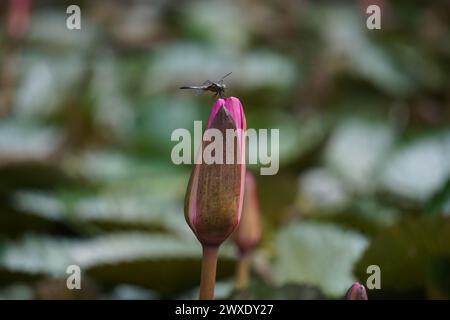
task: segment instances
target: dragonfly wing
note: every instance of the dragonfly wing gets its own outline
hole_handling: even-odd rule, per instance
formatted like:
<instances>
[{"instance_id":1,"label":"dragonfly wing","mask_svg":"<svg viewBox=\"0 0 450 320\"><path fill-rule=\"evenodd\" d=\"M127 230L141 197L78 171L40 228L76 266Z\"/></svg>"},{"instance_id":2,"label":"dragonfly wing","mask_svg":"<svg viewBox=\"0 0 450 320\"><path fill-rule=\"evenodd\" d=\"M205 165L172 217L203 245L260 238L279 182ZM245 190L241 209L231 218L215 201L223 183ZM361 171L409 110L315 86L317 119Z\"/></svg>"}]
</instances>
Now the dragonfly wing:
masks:
<instances>
[{"instance_id":1,"label":"dragonfly wing","mask_svg":"<svg viewBox=\"0 0 450 320\"><path fill-rule=\"evenodd\" d=\"M223 80L227 77L233 73L231 72L229 72L229 73L225 75L221 78L219 82L223 82Z\"/></svg>"}]
</instances>

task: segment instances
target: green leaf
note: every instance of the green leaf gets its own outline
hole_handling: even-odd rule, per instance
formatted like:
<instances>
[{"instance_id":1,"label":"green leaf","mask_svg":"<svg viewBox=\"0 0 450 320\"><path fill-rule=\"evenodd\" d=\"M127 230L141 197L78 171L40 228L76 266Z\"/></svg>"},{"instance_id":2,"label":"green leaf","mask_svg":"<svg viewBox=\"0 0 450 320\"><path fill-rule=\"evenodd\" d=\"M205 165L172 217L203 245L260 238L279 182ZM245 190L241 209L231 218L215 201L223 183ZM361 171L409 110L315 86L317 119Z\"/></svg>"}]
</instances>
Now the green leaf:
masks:
<instances>
[{"instance_id":1,"label":"green leaf","mask_svg":"<svg viewBox=\"0 0 450 320\"><path fill-rule=\"evenodd\" d=\"M423 218L402 220L394 226L381 231L377 236L373 238L370 245L356 266L356 273L362 279L369 277L366 272L368 265L379 265L381 272L381 292L379 296L387 298L391 295L398 295L404 297L408 294L425 291L427 286L433 284L435 278L443 278L442 271L446 273L446 280L450 275L450 269L439 269L440 275L436 274L437 269L436 265L441 261L450 259L450 218L430 218Z\"/></svg>"},{"instance_id":2,"label":"green leaf","mask_svg":"<svg viewBox=\"0 0 450 320\"><path fill-rule=\"evenodd\" d=\"M13 201L14 207L19 210L49 220L81 224L86 223L93 223L102 226L106 226L110 229L131 228L142 230L154 229L159 230L168 230L180 235L191 234L185 222L182 208L180 203L170 200L155 198L151 196L119 194L113 195L83 196L68 192L55 195L49 193L29 191L16 192Z\"/></svg>"},{"instance_id":3,"label":"green leaf","mask_svg":"<svg viewBox=\"0 0 450 320\"><path fill-rule=\"evenodd\" d=\"M183 239L157 234L149 234L134 232L109 234L86 240L78 240L45 236L30 235L17 242L6 242L0 252L0 269L4 269L16 274L21 273L33 275L48 276L66 279L66 268L70 265L78 265L88 276L106 284L129 283L153 289L164 295L182 291L197 285L200 269L201 249L198 242L194 237ZM218 278L230 275L233 271L233 251L231 247L223 246L220 251L220 260Z\"/></svg>"},{"instance_id":4,"label":"green leaf","mask_svg":"<svg viewBox=\"0 0 450 320\"><path fill-rule=\"evenodd\" d=\"M345 293L346 289L356 280L352 273L353 264L357 261L367 246L368 242L362 235L351 231L347 231L332 225L305 222L292 224L279 232L276 241L276 276L281 283L291 283L315 285L322 289L325 294L336 297Z\"/></svg>"},{"instance_id":5,"label":"green leaf","mask_svg":"<svg viewBox=\"0 0 450 320\"><path fill-rule=\"evenodd\" d=\"M347 182L352 189L359 192L367 192L373 190L376 185L376 177L379 172L380 165L384 158L392 147L394 137L394 133L392 129L383 123L374 123L362 119L350 118L339 125L334 132L327 146L325 153L325 162L338 174Z\"/></svg>"},{"instance_id":6,"label":"green leaf","mask_svg":"<svg viewBox=\"0 0 450 320\"><path fill-rule=\"evenodd\" d=\"M339 60L344 61L344 65L349 73L356 74L369 81L388 94L400 95L406 95L411 93L414 88L414 84L408 76L400 69L398 64L387 51L370 40L367 34L365 22L355 9L348 6L332 6L325 9L325 13L321 18L321 25L323 36L327 42L328 46L327 51L332 56L330 60Z\"/></svg>"},{"instance_id":7,"label":"green leaf","mask_svg":"<svg viewBox=\"0 0 450 320\"><path fill-rule=\"evenodd\" d=\"M28 300L33 299L33 294L32 289L28 286L24 284L18 283L0 289L0 300Z\"/></svg>"},{"instance_id":8,"label":"green leaf","mask_svg":"<svg viewBox=\"0 0 450 320\"><path fill-rule=\"evenodd\" d=\"M4 120L0 122L0 165L4 162L8 163L13 162L23 162L48 161L58 148L62 141L61 132L55 128L49 127L42 127L26 121L20 122L16 120Z\"/></svg>"},{"instance_id":9,"label":"green leaf","mask_svg":"<svg viewBox=\"0 0 450 320\"><path fill-rule=\"evenodd\" d=\"M385 167L380 176L381 183L381 187L395 194L412 200L421 201L425 201L442 187L450 176L450 163L448 160L450 156L450 135L447 131L442 134L420 138L403 147L388 158Z\"/></svg>"}]
</instances>

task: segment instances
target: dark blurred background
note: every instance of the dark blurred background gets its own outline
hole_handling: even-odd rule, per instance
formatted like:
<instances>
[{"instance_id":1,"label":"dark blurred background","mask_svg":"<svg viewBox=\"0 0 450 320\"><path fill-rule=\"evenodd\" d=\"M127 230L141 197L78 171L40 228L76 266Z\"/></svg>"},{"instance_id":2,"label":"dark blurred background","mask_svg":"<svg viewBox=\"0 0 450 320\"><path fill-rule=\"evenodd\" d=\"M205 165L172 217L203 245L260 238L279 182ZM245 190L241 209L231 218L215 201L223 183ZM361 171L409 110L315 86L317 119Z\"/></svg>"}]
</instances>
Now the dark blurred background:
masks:
<instances>
[{"instance_id":1,"label":"dark blurred background","mask_svg":"<svg viewBox=\"0 0 450 320\"><path fill-rule=\"evenodd\" d=\"M340 298L355 280L366 284L368 265L378 265L381 270L381 290L368 290L369 298L450 298L450 5L448 1L260 1L83 1L13 0L0 3L0 299L62 299L66 298L125 299L194 298L199 280L201 248L183 218L183 200L190 169L188 165L176 166L171 162L171 132L178 127L193 130L193 120L205 120L214 101L211 95L178 90L179 85L196 84L234 72L226 80L228 93L243 101L249 128L280 128L280 172L274 176L260 176L258 166L248 166L257 178L264 229L262 243L252 257L252 283L243 297L273 299ZM236 252L231 242L221 247L216 297L233 298L233 280ZM66 267L74 263L82 268L82 290L66 289ZM381 30L366 29L366 7L372 3L381 6ZM66 8L73 3L81 7L81 30L66 29Z\"/></svg>"}]
</instances>

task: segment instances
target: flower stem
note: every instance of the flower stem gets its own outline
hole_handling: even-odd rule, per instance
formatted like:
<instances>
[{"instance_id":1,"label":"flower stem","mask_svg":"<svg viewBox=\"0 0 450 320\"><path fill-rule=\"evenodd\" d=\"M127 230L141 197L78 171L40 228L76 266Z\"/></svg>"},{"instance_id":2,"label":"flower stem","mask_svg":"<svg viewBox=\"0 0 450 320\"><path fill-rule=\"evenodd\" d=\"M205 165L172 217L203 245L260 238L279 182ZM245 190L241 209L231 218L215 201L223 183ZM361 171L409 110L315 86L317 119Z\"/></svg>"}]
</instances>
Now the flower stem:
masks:
<instances>
[{"instance_id":1,"label":"flower stem","mask_svg":"<svg viewBox=\"0 0 450 320\"><path fill-rule=\"evenodd\" d=\"M241 254L239 257L237 264L236 273L236 278L235 289L238 291L244 290L248 287L249 279L249 266L250 268L249 261L250 263L248 254Z\"/></svg>"},{"instance_id":2,"label":"flower stem","mask_svg":"<svg viewBox=\"0 0 450 320\"><path fill-rule=\"evenodd\" d=\"M214 292L216 273L218 254L219 246L209 246L203 245L203 253L201 270L200 293L199 300L214 300Z\"/></svg>"}]
</instances>

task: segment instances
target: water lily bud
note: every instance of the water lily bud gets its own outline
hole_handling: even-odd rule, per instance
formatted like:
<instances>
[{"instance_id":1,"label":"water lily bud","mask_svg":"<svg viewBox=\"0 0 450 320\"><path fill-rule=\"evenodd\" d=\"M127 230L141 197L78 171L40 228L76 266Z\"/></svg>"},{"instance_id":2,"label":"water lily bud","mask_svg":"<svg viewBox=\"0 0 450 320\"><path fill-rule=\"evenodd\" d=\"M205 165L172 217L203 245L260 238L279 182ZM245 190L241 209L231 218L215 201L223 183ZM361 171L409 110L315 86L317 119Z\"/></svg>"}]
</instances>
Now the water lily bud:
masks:
<instances>
[{"instance_id":1,"label":"water lily bud","mask_svg":"<svg viewBox=\"0 0 450 320\"><path fill-rule=\"evenodd\" d=\"M356 282L356 283L352 285L349 289L346 294L346 300L368 300L367 294L364 286Z\"/></svg>"},{"instance_id":2,"label":"water lily bud","mask_svg":"<svg viewBox=\"0 0 450 320\"><path fill-rule=\"evenodd\" d=\"M16 40L22 38L26 30L29 23L30 17L31 8L32 0L10 0L9 5L7 33L12 39Z\"/></svg>"},{"instance_id":3,"label":"water lily bud","mask_svg":"<svg viewBox=\"0 0 450 320\"><path fill-rule=\"evenodd\" d=\"M238 99L234 97L218 99L214 105L208 120L208 124L203 137L202 150L198 155L203 155L203 162L194 165L191 175L185 199L185 217L188 224L202 245L213 246L219 245L232 233L239 222L242 208L245 173L245 139L246 121L242 105ZM213 145L220 148L212 152L216 159L221 161L211 162L204 158L208 156L207 152ZM214 138L210 139L210 132L221 133L220 137L214 134ZM230 132L234 134L231 139L227 136L227 129L231 129L228 133L230 137Z\"/></svg>"},{"instance_id":4,"label":"water lily bud","mask_svg":"<svg viewBox=\"0 0 450 320\"><path fill-rule=\"evenodd\" d=\"M235 243L238 248L241 255L244 255L255 248L259 243L261 236L261 226L259 205L256 182L254 176L249 172L247 172L244 190L244 198L241 221L234 234L233 240L234 238Z\"/></svg>"}]
</instances>

